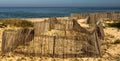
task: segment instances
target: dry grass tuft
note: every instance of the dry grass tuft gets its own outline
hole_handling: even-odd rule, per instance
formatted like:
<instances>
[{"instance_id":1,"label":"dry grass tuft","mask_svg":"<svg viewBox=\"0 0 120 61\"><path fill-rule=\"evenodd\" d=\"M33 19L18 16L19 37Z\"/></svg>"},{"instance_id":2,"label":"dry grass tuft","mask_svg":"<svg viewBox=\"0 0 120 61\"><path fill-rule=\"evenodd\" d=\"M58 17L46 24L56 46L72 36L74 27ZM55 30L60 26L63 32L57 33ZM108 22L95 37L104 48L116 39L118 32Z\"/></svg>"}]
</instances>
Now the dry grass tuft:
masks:
<instances>
[{"instance_id":1,"label":"dry grass tuft","mask_svg":"<svg viewBox=\"0 0 120 61\"><path fill-rule=\"evenodd\" d=\"M4 24L8 26L9 24L9 26L22 27L33 27L33 23L30 22L25 20L17 19L13 18L11 19L0 19L0 23Z\"/></svg>"},{"instance_id":2,"label":"dry grass tuft","mask_svg":"<svg viewBox=\"0 0 120 61\"><path fill-rule=\"evenodd\" d=\"M116 41L112 43L114 44L120 44L120 39L116 39L118 40L114 40Z\"/></svg>"}]
</instances>

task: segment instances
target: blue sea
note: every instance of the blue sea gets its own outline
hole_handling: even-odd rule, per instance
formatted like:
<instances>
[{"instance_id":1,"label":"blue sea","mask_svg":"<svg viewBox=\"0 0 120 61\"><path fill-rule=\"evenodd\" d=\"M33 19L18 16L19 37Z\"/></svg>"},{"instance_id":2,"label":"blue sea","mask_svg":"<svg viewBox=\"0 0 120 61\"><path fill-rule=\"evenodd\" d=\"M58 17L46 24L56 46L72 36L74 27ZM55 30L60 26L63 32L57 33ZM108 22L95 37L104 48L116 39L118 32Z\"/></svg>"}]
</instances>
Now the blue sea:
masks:
<instances>
[{"instance_id":1,"label":"blue sea","mask_svg":"<svg viewBox=\"0 0 120 61\"><path fill-rule=\"evenodd\" d=\"M61 17L70 16L71 13L86 13L101 12L108 12L115 11L120 12L120 7L106 7L108 8L104 7L99 7L101 8L95 7L0 7L0 18L34 18L49 17Z\"/></svg>"}]
</instances>

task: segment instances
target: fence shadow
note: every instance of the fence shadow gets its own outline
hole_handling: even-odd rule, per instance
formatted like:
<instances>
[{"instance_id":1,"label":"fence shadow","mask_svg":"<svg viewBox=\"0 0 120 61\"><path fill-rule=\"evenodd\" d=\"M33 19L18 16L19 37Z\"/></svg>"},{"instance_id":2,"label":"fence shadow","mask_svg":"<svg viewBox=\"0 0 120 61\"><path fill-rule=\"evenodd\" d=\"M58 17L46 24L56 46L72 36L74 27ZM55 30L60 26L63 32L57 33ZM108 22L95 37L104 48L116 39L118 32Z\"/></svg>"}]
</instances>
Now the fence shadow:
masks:
<instances>
[{"instance_id":1,"label":"fence shadow","mask_svg":"<svg viewBox=\"0 0 120 61\"><path fill-rule=\"evenodd\" d=\"M18 54L24 55L29 57L30 56L39 57L43 57L56 58L88 58L86 57L98 58L100 56L98 54L88 53L88 51L86 55L86 53L76 54L64 54L60 55L56 54L52 55L54 54L44 54L36 53L32 53L18 52L16 51L13 53Z\"/></svg>"}]
</instances>

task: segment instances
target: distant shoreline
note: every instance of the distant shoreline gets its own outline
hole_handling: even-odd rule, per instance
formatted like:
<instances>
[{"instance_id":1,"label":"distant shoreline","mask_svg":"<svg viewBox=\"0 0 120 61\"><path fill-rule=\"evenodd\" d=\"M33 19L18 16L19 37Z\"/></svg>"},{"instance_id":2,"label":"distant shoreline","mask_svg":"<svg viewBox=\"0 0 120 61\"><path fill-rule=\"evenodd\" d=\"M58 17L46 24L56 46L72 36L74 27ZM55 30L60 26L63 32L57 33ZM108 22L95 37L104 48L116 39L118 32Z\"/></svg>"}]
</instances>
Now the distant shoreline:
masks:
<instances>
[{"instance_id":1,"label":"distant shoreline","mask_svg":"<svg viewBox=\"0 0 120 61\"><path fill-rule=\"evenodd\" d=\"M104 7L0 7L0 18L37 18L52 17L69 17L71 13L89 13L104 12L114 12L112 11L120 12L120 7L109 7L111 8L107 7L108 8Z\"/></svg>"}]
</instances>

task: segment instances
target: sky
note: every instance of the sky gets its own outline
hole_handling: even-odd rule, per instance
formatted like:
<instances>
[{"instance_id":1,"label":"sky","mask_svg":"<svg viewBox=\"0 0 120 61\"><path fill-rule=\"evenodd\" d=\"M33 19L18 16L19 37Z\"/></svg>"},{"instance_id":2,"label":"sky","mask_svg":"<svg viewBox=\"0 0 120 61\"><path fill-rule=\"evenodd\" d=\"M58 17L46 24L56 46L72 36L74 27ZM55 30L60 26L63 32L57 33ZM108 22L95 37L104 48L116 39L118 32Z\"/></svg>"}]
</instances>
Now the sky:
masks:
<instances>
[{"instance_id":1,"label":"sky","mask_svg":"<svg viewBox=\"0 0 120 61\"><path fill-rule=\"evenodd\" d=\"M120 7L120 0L0 0L0 7Z\"/></svg>"}]
</instances>

